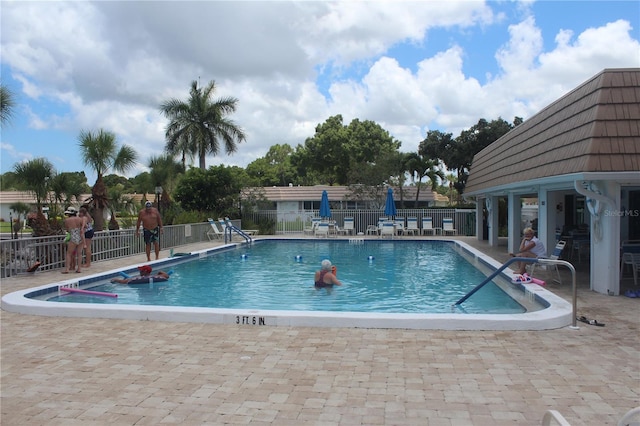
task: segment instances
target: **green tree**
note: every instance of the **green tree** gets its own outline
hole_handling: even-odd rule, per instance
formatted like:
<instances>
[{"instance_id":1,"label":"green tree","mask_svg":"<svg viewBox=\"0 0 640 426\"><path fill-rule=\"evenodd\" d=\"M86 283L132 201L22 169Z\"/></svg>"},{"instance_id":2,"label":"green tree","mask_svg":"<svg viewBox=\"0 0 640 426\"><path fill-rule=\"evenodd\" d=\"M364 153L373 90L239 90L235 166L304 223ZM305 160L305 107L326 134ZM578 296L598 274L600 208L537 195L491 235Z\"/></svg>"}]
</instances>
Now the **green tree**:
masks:
<instances>
[{"instance_id":1,"label":"green tree","mask_svg":"<svg viewBox=\"0 0 640 426\"><path fill-rule=\"evenodd\" d=\"M11 225L12 227L12 231L13 237L11 238L18 239L18 233L22 228L22 221L21 219L22 215L27 215L31 211L31 207L27 204L23 202L15 202L9 205L9 209L13 211L16 215L16 217Z\"/></svg>"},{"instance_id":2,"label":"green tree","mask_svg":"<svg viewBox=\"0 0 640 426\"><path fill-rule=\"evenodd\" d=\"M264 157L255 160L246 167L246 171L248 175L252 180L254 186L285 186L291 183L298 183L296 173L291 163L291 156L294 151L290 145L286 144L276 144L271 147Z\"/></svg>"},{"instance_id":3,"label":"green tree","mask_svg":"<svg viewBox=\"0 0 640 426\"><path fill-rule=\"evenodd\" d=\"M461 195L464 190L474 155L492 143L511 130L514 126L501 118L488 122L484 119L480 119L477 124L462 132L457 138L453 139L451 134L445 134L438 131L429 131L426 139L421 142L418 151L420 155L440 159L448 169L456 171L458 177L454 187ZM516 117L514 122L521 123L522 119Z\"/></svg>"},{"instance_id":4,"label":"green tree","mask_svg":"<svg viewBox=\"0 0 640 426\"><path fill-rule=\"evenodd\" d=\"M180 176L184 174L185 170L181 163L174 160L173 156L167 154L163 155L151 157L148 165L151 169L150 174L151 181L154 186L154 193L156 188L162 188L162 192L160 196L158 209L163 213L168 212L171 202L171 194L174 190ZM171 218L166 218L162 221L167 224L171 224Z\"/></svg>"},{"instance_id":5,"label":"green tree","mask_svg":"<svg viewBox=\"0 0 640 426\"><path fill-rule=\"evenodd\" d=\"M103 177L103 181L106 187L109 188L115 187L118 185L122 186L123 191L128 192L135 192L134 187L131 181L127 178L123 176L116 174L110 174Z\"/></svg>"},{"instance_id":6,"label":"green tree","mask_svg":"<svg viewBox=\"0 0 640 426\"><path fill-rule=\"evenodd\" d=\"M243 186L243 182L248 179L244 170L238 167L228 167L221 165L204 170L197 168L192 168L181 178L175 191L175 198L185 210L197 211L218 217L227 216L234 218L238 216L239 196Z\"/></svg>"},{"instance_id":7,"label":"green tree","mask_svg":"<svg viewBox=\"0 0 640 426\"><path fill-rule=\"evenodd\" d=\"M60 213L58 210L58 206L63 205L69 205L75 199L78 203L81 195L85 193L86 181L82 172L83 179L79 177L77 172L72 173L64 172L56 175L51 178L49 183L50 209L50 214L56 216Z\"/></svg>"},{"instance_id":8,"label":"green tree","mask_svg":"<svg viewBox=\"0 0 640 426\"><path fill-rule=\"evenodd\" d=\"M400 148L400 142L395 140L390 134L376 123L371 121L362 121L355 119L347 126L343 126L343 119L341 115L337 115L330 118L324 123L317 126L315 135L305 141L304 146L298 146L291 159L292 163L301 177L314 172L323 179L319 183L346 185L353 183L362 183L350 181L352 177L357 176L355 169L368 165L373 165ZM381 180L388 180L388 175Z\"/></svg>"},{"instance_id":9,"label":"green tree","mask_svg":"<svg viewBox=\"0 0 640 426\"><path fill-rule=\"evenodd\" d=\"M40 236L51 235L51 228L42 211L42 203L46 199L49 189L50 180L54 177L56 173L52 164L46 158L37 158L23 163L17 163L14 167L14 172L19 189L27 190L35 196L36 200L36 219L30 223L33 230L34 236Z\"/></svg>"},{"instance_id":10,"label":"green tree","mask_svg":"<svg viewBox=\"0 0 640 426\"><path fill-rule=\"evenodd\" d=\"M15 110L16 104L15 97L11 90L10 90L4 85L0 85L0 125L3 125L7 123L13 118Z\"/></svg>"},{"instance_id":11,"label":"green tree","mask_svg":"<svg viewBox=\"0 0 640 426\"><path fill-rule=\"evenodd\" d=\"M418 153L410 153L408 159L407 164L411 179L416 185L416 196L414 206L416 208L418 207L419 197L423 180L427 177L431 183L430 187L432 191L436 190L440 181L445 180L445 174L438 166L438 161L422 156Z\"/></svg>"},{"instance_id":12,"label":"green tree","mask_svg":"<svg viewBox=\"0 0 640 426\"><path fill-rule=\"evenodd\" d=\"M243 142L246 138L243 130L227 117L231 113L235 112L238 100L232 97L220 98L214 101L210 100L215 90L215 82L211 81L205 88L198 88L198 82L193 80L187 103L177 99L171 99L160 105L160 110L169 121L166 130L167 143L165 149L169 153L173 155L182 155L182 163L185 167L185 156L198 156L200 169L206 170L205 158L207 154L218 155L220 148L220 139L224 144L227 155L236 152L238 143Z\"/></svg>"},{"instance_id":13,"label":"green tree","mask_svg":"<svg viewBox=\"0 0 640 426\"><path fill-rule=\"evenodd\" d=\"M124 173L133 167L135 164L137 156L135 150L128 146L124 145L118 149L116 142L116 136L112 133L101 129L94 133L82 130L79 136L79 144L81 151L81 156L85 165L93 168L97 175L97 179L91 191L91 197L89 204L93 212L94 224L94 229L101 232L104 228L104 209L108 208L109 202L107 190L103 180L106 172L111 169Z\"/></svg>"}]
</instances>

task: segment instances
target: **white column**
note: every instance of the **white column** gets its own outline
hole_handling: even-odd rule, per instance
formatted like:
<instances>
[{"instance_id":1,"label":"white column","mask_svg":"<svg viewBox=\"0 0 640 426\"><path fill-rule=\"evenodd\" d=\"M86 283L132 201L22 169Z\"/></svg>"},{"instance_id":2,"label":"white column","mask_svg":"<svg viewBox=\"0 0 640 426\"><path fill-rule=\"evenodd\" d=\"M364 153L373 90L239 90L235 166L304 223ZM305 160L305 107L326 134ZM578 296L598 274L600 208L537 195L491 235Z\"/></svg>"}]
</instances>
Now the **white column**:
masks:
<instances>
[{"instance_id":1,"label":"white column","mask_svg":"<svg viewBox=\"0 0 640 426\"><path fill-rule=\"evenodd\" d=\"M508 198L508 251L511 253L517 253L519 249L521 238L521 204L521 200L518 194L509 193Z\"/></svg>"},{"instance_id":2,"label":"white column","mask_svg":"<svg viewBox=\"0 0 640 426\"><path fill-rule=\"evenodd\" d=\"M483 237L483 207L485 202L484 198L478 198L476 202L476 235L478 241L482 241Z\"/></svg>"},{"instance_id":3,"label":"white column","mask_svg":"<svg viewBox=\"0 0 640 426\"><path fill-rule=\"evenodd\" d=\"M494 246L497 247L499 242L498 238L499 232L499 223L498 219L499 203L499 197L493 196L488 196L486 204L489 210L488 215L488 232L489 242L490 246Z\"/></svg>"},{"instance_id":4,"label":"white column","mask_svg":"<svg viewBox=\"0 0 640 426\"><path fill-rule=\"evenodd\" d=\"M590 275L591 279L590 288L597 293L618 295L620 291L620 224L621 220L620 199L620 185L615 182L598 182L598 187L604 195L614 201L614 206L601 202L599 214L597 218L592 215L590 228L591 240Z\"/></svg>"}]
</instances>

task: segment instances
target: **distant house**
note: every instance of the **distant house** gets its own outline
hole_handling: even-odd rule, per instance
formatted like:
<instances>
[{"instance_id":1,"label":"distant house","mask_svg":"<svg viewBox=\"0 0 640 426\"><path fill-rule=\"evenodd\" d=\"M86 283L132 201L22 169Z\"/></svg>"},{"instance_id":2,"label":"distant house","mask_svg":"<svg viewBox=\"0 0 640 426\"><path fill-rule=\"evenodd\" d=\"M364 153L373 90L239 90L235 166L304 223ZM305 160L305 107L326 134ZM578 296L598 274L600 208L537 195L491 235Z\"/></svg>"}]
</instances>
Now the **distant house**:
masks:
<instances>
[{"instance_id":1,"label":"distant house","mask_svg":"<svg viewBox=\"0 0 640 426\"><path fill-rule=\"evenodd\" d=\"M36 209L36 200L32 193L27 191L0 191L0 220L9 221L10 216L15 219L15 213L11 211L10 206L17 202L21 202L30 206L34 213ZM142 206L145 195L143 194L127 194L126 197L130 199L137 206ZM90 198L91 194L82 194L77 201L75 200L70 204L78 208ZM46 216L52 209L48 202L43 202L43 212ZM62 214L66 205L64 205L52 210L58 211L58 214ZM153 201L154 194L147 194L146 199Z\"/></svg>"},{"instance_id":2,"label":"distant house","mask_svg":"<svg viewBox=\"0 0 640 426\"><path fill-rule=\"evenodd\" d=\"M386 194L386 188L380 191L378 199L371 199L355 194L350 187L321 185L311 186L280 186L253 188L242 191L241 200L246 201L253 194L260 194L271 206L272 210L284 211L319 210L322 192L326 190L332 209L345 210L380 208L384 206ZM424 208L447 205L448 198L433 191L427 186L421 186L417 208ZM404 201L406 208L414 208L417 190L415 186L403 187L402 195L398 188L394 188L394 198L399 209Z\"/></svg>"},{"instance_id":3,"label":"distant house","mask_svg":"<svg viewBox=\"0 0 640 426\"><path fill-rule=\"evenodd\" d=\"M490 244L496 246L498 242L498 207L500 198L506 199L508 207L508 252L517 252L522 232L522 198L536 198L538 208L537 235L545 245L548 253L552 252L558 238L568 240L566 256L573 262L590 261L591 289L604 294L620 294L620 254L622 241L640 239L640 68L629 69L606 69L542 110L474 156L464 196L477 198L477 224L482 227L484 215ZM578 237L586 239L578 244L572 244ZM481 239L483 232L476 232Z\"/></svg>"}]
</instances>

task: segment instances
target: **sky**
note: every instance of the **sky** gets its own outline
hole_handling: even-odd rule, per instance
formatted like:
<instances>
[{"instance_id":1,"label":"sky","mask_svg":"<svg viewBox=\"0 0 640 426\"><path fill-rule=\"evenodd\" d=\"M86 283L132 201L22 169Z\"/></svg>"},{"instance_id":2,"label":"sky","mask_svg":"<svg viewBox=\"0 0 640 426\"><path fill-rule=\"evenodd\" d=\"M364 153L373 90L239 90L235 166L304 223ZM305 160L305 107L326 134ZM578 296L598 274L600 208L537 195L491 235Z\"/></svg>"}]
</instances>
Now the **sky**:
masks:
<instances>
[{"instance_id":1,"label":"sky","mask_svg":"<svg viewBox=\"0 0 640 426\"><path fill-rule=\"evenodd\" d=\"M159 111L159 104L174 97L186 101L192 81L217 83L214 98L231 96L238 99L237 111L229 117L247 134L235 153L207 157L207 165L245 166L266 154L273 144L302 145L328 117L341 114L345 125L354 119L375 121L402 143L401 152L415 152L430 129L450 133L455 137L484 118L490 121L501 117L511 123L516 116L526 119L604 69L640 67L640 2L634 1L293 1L1 1L0 82L14 93L17 103L12 120L1 127L0 173L12 171L16 163L46 156L58 172L86 171L89 185L95 183L95 173L83 164L78 146L79 132L103 129L115 133L118 144L134 147L140 160L127 178L148 170L149 159L164 152L166 120Z\"/></svg>"}]
</instances>

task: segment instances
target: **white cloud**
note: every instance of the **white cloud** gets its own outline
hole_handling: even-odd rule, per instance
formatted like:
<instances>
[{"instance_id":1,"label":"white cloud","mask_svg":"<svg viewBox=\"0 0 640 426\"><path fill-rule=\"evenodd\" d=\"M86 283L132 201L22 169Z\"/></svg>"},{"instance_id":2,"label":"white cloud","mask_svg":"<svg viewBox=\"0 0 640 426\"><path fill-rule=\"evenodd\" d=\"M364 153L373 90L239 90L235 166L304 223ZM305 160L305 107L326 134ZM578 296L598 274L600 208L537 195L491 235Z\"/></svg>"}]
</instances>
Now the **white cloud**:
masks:
<instances>
[{"instance_id":1,"label":"white cloud","mask_svg":"<svg viewBox=\"0 0 640 426\"><path fill-rule=\"evenodd\" d=\"M238 111L230 117L247 132L247 139L233 156L208 157L207 164L221 163L244 166L265 154L271 145L287 143L295 146L314 134L315 126L333 115L342 114L346 123L355 118L376 121L403 142L403 150L415 150L427 130L437 129L455 134L476 123L479 118L512 120L515 115L526 118L603 68L640 66L639 46L627 21L619 20L575 34L569 27L557 32L553 49L545 52L541 31L531 11L531 3L517 5L526 16L519 22L509 22L497 3L463 2L143 2L2 2L2 60L32 102L31 124L34 128L64 130L70 137L68 150L74 150L78 131L102 128L115 132L121 142L134 146L144 164L163 149L165 120L157 110L160 102L174 96L185 100L192 80L217 81L216 97L233 96L239 99ZM482 58L499 71L471 74L468 69L481 66L473 62L464 42L491 27L506 31L502 45ZM399 59L390 52L406 44L412 48L415 56ZM62 105L61 111L37 107L40 103ZM318 75L338 78L325 84L316 82ZM78 161L67 160L65 167L79 168Z\"/></svg>"}]
</instances>

